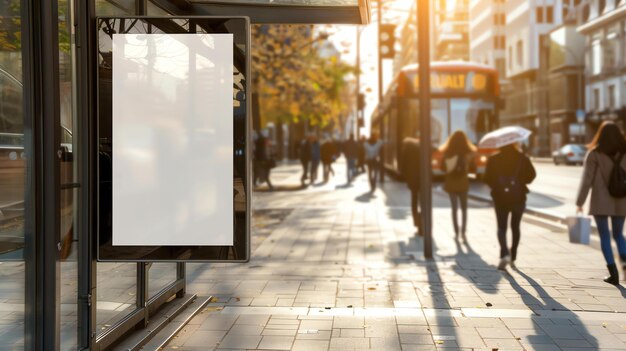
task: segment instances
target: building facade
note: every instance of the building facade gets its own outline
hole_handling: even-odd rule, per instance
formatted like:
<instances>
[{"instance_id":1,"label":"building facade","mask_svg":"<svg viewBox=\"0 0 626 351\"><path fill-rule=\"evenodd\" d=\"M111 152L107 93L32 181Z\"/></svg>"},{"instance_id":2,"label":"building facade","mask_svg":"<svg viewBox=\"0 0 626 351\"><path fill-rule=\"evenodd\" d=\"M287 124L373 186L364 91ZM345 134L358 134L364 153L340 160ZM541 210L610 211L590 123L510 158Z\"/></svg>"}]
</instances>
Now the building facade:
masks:
<instances>
[{"instance_id":1,"label":"building facade","mask_svg":"<svg viewBox=\"0 0 626 351\"><path fill-rule=\"evenodd\" d=\"M548 104L548 54L546 49L549 41L548 33L563 22L563 9L567 8L570 0L557 1L553 0L510 0L505 3L506 21L505 31L506 35L506 50L505 55L507 84L503 85L503 94L506 100L506 107L501 116L502 124L519 125L532 130L533 134L529 141L529 149L532 154L545 156L550 154Z\"/></svg>"},{"instance_id":2,"label":"building facade","mask_svg":"<svg viewBox=\"0 0 626 351\"><path fill-rule=\"evenodd\" d=\"M497 69L501 80L506 77L505 55L506 41L506 23L505 0L472 0L469 5L469 49L470 61L484 64L493 67Z\"/></svg>"},{"instance_id":3,"label":"building facade","mask_svg":"<svg viewBox=\"0 0 626 351\"><path fill-rule=\"evenodd\" d=\"M549 34L549 44L547 48L548 62L548 73L549 81L548 85L549 125L550 149L555 150L568 143L583 143L586 139L584 125L578 121L584 108L584 62L585 40L584 36L577 32L577 25L571 16L563 25L556 28Z\"/></svg>"},{"instance_id":4,"label":"building facade","mask_svg":"<svg viewBox=\"0 0 626 351\"><path fill-rule=\"evenodd\" d=\"M433 33L434 45L435 50L434 55L436 61L446 61L459 60L468 61L470 57L469 48L469 0L458 0L454 2L441 0L435 1L434 29Z\"/></svg>"},{"instance_id":5,"label":"building facade","mask_svg":"<svg viewBox=\"0 0 626 351\"><path fill-rule=\"evenodd\" d=\"M579 22L578 31L585 36L585 76L586 80L585 93L585 108L586 112L585 125L588 129L587 134L593 133L603 121L609 120L618 123L623 129L626 119L626 0L591 0L583 4Z\"/></svg>"}]
</instances>

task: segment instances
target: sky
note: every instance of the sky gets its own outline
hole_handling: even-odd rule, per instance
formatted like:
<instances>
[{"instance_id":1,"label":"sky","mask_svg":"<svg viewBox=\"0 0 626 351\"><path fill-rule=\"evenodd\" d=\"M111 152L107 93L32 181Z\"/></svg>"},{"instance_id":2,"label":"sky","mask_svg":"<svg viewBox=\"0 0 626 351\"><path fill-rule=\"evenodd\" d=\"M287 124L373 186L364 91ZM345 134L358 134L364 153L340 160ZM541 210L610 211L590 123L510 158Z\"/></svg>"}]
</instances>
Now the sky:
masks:
<instances>
[{"instance_id":1,"label":"sky","mask_svg":"<svg viewBox=\"0 0 626 351\"><path fill-rule=\"evenodd\" d=\"M370 24L362 26L350 25L337 25L322 27L318 29L328 31L332 34L329 38L341 53L341 60L351 64L356 64L356 44L357 30L361 30L361 92L366 93L365 123L367 134L369 130L369 119L378 102L377 40L377 33L378 15L376 11L376 5L374 2L372 12L372 19ZM388 10L383 10L383 23L394 23L399 26L395 36L399 35L399 28L406 21L411 7L415 0L386 0L382 5ZM384 91L393 78L393 68L392 59L384 59L383 64L383 81Z\"/></svg>"}]
</instances>

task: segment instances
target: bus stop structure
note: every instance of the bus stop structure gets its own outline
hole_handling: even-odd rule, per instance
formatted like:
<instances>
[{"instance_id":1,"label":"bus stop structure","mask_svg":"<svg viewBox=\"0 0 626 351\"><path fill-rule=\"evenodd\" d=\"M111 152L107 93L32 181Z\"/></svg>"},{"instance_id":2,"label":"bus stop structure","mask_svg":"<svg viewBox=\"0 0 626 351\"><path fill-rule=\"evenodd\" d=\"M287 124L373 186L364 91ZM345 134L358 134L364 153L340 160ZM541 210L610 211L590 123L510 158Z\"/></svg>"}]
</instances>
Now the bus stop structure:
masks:
<instances>
[{"instance_id":1,"label":"bus stop structure","mask_svg":"<svg viewBox=\"0 0 626 351\"><path fill-rule=\"evenodd\" d=\"M75 226L77 273L76 326L72 333L76 333L76 345L71 347L80 350L105 350L119 342L129 332L149 325L151 315L174 297L183 298L185 294L185 263L176 263L175 280L151 296L148 291L150 263L140 262L136 264L136 304L134 310L101 333L97 328L98 264L95 253L98 211L96 174L98 149L96 116L98 112L97 79L98 72L97 17L103 15L98 8L105 3L127 16L152 16L152 10L177 16L248 16L252 24L367 24L370 20L370 0L245 0L241 1L171 0L69 0L73 25L75 98L73 108L77 117L74 127L74 158L78 165L76 170L78 182L63 186L80 190L74 200L79 211ZM61 139L59 69L59 1L22 0L21 5L22 50L24 79L25 148L28 156L28 167L33 173L25 200L27 231L24 253L25 273L24 348L28 350L60 350L62 341L61 302L60 214L61 192L60 164L62 160ZM428 89L429 82L428 15L418 16L420 79L420 116L423 129L420 139L422 144L421 165L423 170L430 169L430 151ZM425 240L425 256L432 257L430 239L431 215L430 178L422 177L421 200ZM429 0L418 0L418 14L429 14Z\"/></svg>"}]
</instances>

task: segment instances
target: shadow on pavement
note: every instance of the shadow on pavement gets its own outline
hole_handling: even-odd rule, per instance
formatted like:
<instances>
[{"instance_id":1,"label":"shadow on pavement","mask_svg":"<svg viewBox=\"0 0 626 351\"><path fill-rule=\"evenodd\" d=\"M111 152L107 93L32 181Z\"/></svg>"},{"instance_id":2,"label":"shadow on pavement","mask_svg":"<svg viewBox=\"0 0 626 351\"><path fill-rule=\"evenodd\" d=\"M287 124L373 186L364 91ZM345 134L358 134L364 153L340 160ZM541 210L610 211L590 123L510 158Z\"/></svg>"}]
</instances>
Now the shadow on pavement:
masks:
<instances>
[{"instance_id":1,"label":"shadow on pavement","mask_svg":"<svg viewBox=\"0 0 626 351\"><path fill-rule=\"evenodd\" d=\"M371 200L376 198L375 194L372 193L368 191L369 192L364 193L360 195L355 198L355 201L359 202L366 203L370 202Z\"/></svg>"},{"instance_id":2,"label":"shadow on pavement","mask_svg":"<svg viewBox=\"0 0 626 351\"><path fill-rule=\"evenodd\" d=\"M440 256L443 258L449 258L454 259L456 264L453 268L456 273L463 277L469 282L473 284L484 293L493 294L497 293L496 288L498 284L502 279L502 274L495 266L491 265L484 260L481 255L475 252L469 243L465 243L461 244L459 240L455 240L458 254L450 256ZM462 250L464 246L467 251Z\"/></svg>"},{"instance_id":3,"label":"shadow on pavement","mask_svg":"<svg viewBox=\"0 0 626 351\"><path fill-rule=\"evenodd\" d=\"M504 275L505 279L509 282L511 286L519 295L526 306L530 309L538 316L540 316L541 311L551 310L554 311L571 311L562 305L548 294L539 283L519 269L513 270L526 280L534 289L539 296L543 301L534 296L521 286L513 276L509 274ZM574 326L566 325L571 328L578 326L577 330L585 340L591 344L591 347L599 347L598 341L586 328L576 315L572 313L573 317L567 318ZM540 344L543 335L547 334L550 336L551 332L545 328L555 328L559 325L550 324L543 327L538 324L533 316L533 325L537 334L532 336L528 336L528 342L532 344L535 338L535 344ZM585 345L580 344L581 347L585 347Z\"/></svg>"},{"instance_id":4,"label":"shadow on pavement","mask_svg":"<svg viewBox=\"0 0 626 351\"><path fill-rule=\"evenodd\" d=\"M308 187L307 186L303 186L298 184L299 185L276 185L271 189L265 186L261 187L256 187L252 190L255 192L284 192L297 191L304 190Z\"/></svg>"}]
</instances>

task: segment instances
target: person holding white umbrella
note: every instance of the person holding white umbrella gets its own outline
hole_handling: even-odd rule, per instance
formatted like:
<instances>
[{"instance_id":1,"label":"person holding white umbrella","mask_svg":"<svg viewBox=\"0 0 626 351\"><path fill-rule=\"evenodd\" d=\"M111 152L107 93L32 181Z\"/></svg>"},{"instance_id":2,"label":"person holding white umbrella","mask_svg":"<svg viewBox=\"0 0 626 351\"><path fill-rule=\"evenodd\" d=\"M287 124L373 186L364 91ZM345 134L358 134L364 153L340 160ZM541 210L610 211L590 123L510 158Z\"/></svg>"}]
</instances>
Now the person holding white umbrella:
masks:
<instances>
[{"instance_id":1,"label":"person holding white umbrella","mask_svg":"<svg viewBox=\"0 0 626 351\"><path fill-rule=\"evenodd\" d=\"M484 136L479 144L479 148L498 148L499 152L488 158L485 174L485 181L490 188L496 214L498 239L500 247L500 262L497 269L504 270L509 263L514 269L521 236L520 226L526 203L527 185L531 183L536 176L536 171L529 158L520 151L520 142L528 138L531 132L525 128L511 126L499 129ZM512 245L510 251L507 244L507 232L509 217L512 234Z\"/></svg>"}]
</instances>

